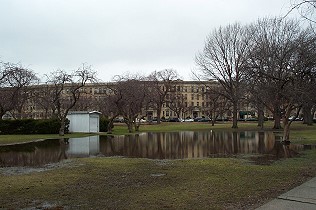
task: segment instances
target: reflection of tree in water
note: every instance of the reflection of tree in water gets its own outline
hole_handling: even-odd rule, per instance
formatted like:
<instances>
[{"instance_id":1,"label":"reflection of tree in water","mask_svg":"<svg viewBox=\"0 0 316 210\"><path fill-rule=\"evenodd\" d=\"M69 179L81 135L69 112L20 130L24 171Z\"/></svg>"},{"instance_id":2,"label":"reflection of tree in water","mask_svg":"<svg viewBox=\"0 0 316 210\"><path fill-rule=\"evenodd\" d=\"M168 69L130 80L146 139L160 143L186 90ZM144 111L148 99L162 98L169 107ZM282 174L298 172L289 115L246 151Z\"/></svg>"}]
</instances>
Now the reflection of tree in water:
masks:
<instances>
[{"instance_id":1,"label":"reflection of tree in water","mask_svg":"<svg viewBox=\"0 0 316 210\"><path fill-rule=\"evenodd\" d=\"M154 159L171 159L194 158L213 156L223 156L241 154L254 154L272 153L275 144L274 133L254 132L202 132L184 131L186 132L162 133L145 133L137 135L120 136L112 137L101 137L100 148L101 153L107 156L113 156L142 157Z\"/></svg>"},{"instance_id":2,"label":"reflection of tree in water","mask_svg":"<svg viewBox=\"0 0 316 210\"><path fill-rule=\"evenodd\" d=\"M65 152L64 141L63 139L57 140L59 139L51 139L49 140L19 144L3 146L0 147L0 167L21 166L41 166L50 163L54 163L67 158Z\"/></svg>"}]
</instances>

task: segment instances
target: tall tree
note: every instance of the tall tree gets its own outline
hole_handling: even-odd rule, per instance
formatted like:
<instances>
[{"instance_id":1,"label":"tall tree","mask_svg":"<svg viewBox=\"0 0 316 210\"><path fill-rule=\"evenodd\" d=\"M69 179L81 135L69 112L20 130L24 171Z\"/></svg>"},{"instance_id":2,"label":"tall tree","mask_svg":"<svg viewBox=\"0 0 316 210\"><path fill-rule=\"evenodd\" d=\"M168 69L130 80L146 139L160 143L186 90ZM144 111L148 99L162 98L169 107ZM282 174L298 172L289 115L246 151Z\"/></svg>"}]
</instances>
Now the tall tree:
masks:
<instances>
[{"instance_id":1,"label":"tall tree","mask_svg":"<svg viewBox=\"0 0 316 210\"><path fill-rule=\"evenodd\" d=\"M51 73L48 77L47 83L51 85L53 89L52 92L52 103L57 116L61 124L60 130L59 131L59 135L63 136L65 132L65 126L66 118L69 112L76 104L80 97L82 93L82 89L86 84L88 82L96 82L96 73L90 65L83 64L79 68L71 73L67 73L66 71L60 70Z\"/></svg>"},{"instance_id":2,"label":"tall tree","mask_svg":"<svg viewBox=\"0 0 316 210\"><path fill-rule=\"evenodd\" d=\"M171 89L174 85L175 81L179 79L179 76L176 70L170 69L163 69L165 70L157 71L153 72L148 78L149 81L151 81L151 88L149 89L151 97L150 103L157 111L157 123L159 124L161 120L160 118L163 104L165 104L167 94L170 93Z\"/></svg>"},{"instance_id":3,"label":"tall tree","mask_svg":"<svg viewBox=\"0 0 316 210\"><path fill-rule=\"evenodd\" d=\"M124 116L124 121L128 128L129 132L133 132L133 126L137 132L140 126L139 119L141 117L142 111L147 101L148 91L148 82L142 76L136 75L125 75L123 76L116 76L115 81L116 85L114 87L113 93L118 95L115 98L120 100L115 100L114 102L117 107L117 114Z\"/></svg>"},{"instance_id":4,"label":"tall tree","mask_svg":"<svg viewBox=\"0 0 316 210\"><path fill-rule=\"evenodd\" d=\"M27 89L30 85L38 83L38 79L33 71L29 69L24 67L20 64L16 64L7 62L0 62L0 99L1 97L0 104L0 121L3 115L7 112L16 109L20 110L19 108L23 106L23 104L26 100L29 94Z\"/></svg>"},{"instance_id":5,"label":"tall tree","mask_svg":"<svg viewBox=\"0 0 316 210\"><path fill-rule=\"evenodd\" d=\"M204 50L196 56L196 63L200 68L203 76L207 79L214 79L218 81L224 89L222 95L231 102L233 109L233 123L232 128L237 128L238 107L240 101L243 96L244 92L245 70L245 65L248 58L248 39L247 32L244 27L236 23L237 24L230 25L216 29L208 36L205 45Z\"/></svg>"}]
</instances>

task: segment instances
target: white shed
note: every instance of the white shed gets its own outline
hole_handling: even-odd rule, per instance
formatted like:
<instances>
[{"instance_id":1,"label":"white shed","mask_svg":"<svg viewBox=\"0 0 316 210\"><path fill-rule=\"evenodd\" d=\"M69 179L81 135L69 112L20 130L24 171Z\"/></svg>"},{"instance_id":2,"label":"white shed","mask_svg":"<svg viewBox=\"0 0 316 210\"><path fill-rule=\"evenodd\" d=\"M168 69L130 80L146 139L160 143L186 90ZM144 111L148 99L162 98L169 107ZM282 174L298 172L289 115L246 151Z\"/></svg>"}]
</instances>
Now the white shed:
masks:
<instances>
[{"instance_id":1,"label":"white shed","mask_svg":"<svg viewBox=\"0 0 316 210\"><path fill-rule=\"evenodd\" d=\"M99 124L100 114L102 113L95 111L90 112L84 111L74 111L68 113L67 117L69 120L70 121L69 126L69 132L88 132L86 133L95 132L99 132Z\"/></svg>"}]
</instances>

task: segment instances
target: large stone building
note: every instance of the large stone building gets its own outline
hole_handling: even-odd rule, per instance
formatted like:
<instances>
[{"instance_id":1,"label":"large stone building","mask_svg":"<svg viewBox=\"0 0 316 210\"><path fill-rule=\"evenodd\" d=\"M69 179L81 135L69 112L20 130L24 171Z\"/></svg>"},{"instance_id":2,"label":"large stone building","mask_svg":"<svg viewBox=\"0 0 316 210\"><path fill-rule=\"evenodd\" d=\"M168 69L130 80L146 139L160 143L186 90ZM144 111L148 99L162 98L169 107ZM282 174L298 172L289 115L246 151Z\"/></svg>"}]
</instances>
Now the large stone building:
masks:
<instances>
[{"instance_id":1,"label":"large stone building","mask_svg":"<svg viewBox=\"0 0 316 210\"><path fill-rule=\"evenodd\" d=\"M213 88L218 87L218 83L211 81L186 81L178 80L172 82L172 86L166 96L166 100L162 107L160 117L165 119L178 117L183 118L194 118L211 116L211 112L214 111L220 112L218 118L223 119L231 118L230 103L223 98L216 101L216 106L215 108L214 96L209 94ZM31 97L29 97L20 111L21 118L32 118L37 119L44 118L48 118L52 116L54 112L54 108L51 106L49 93L51 92L52 87L45 85L38 85L30 88ZM117 85L115 83L96 83L92 84L86 84L86 86L80 89L81 95L80 99L72 110L75 111L91 111L95 110L103 112L99 109L101 99L108 95L112 94L109 86ZM139 117L150 119L157 117L157 110L151 105L143 108L143 110ZM241 118L247 118L255 114L255 110L248 104L246 103L241 105L240 113L244 113L239 116ZM63 94L67 96L71 90L66 86L63 91ZM163 83L161 83L160 88L164 89L165 87Z\"/></svg>"}]
</instances>

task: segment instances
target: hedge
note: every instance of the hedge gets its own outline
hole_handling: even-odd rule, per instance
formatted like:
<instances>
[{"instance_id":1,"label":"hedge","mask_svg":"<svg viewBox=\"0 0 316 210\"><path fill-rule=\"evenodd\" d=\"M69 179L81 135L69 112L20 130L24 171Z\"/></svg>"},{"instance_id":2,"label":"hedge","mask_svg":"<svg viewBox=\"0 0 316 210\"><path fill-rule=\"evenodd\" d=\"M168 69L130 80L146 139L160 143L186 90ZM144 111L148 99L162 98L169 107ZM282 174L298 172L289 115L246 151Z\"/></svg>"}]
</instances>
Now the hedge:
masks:
<instances>
[{"instance_id":1,"label":"hedge","mask_svg":"<svg viewBox=\"0 0 316 210\"><path fill-rule=\"evenodd\" d=\"M108 130L109 119L106 117L101 117L100 120L100 132L107 132Z\"/></svg>"},{"instance_id":2,"label":"hedge","mask_svg":"<svg viewBox=\"0 0 316 210\"><path fill-rule=\"evenodd\" d=\"M43 119L39 120L31 119L23 119L21 120L0 120L0 133L1 135L6 134L57 134L59 133L60 125L61 125L58 119ZM66 124L65 134L66 133L68 133L69 122L67 119Z\"/></svg>"}]
</instances>

